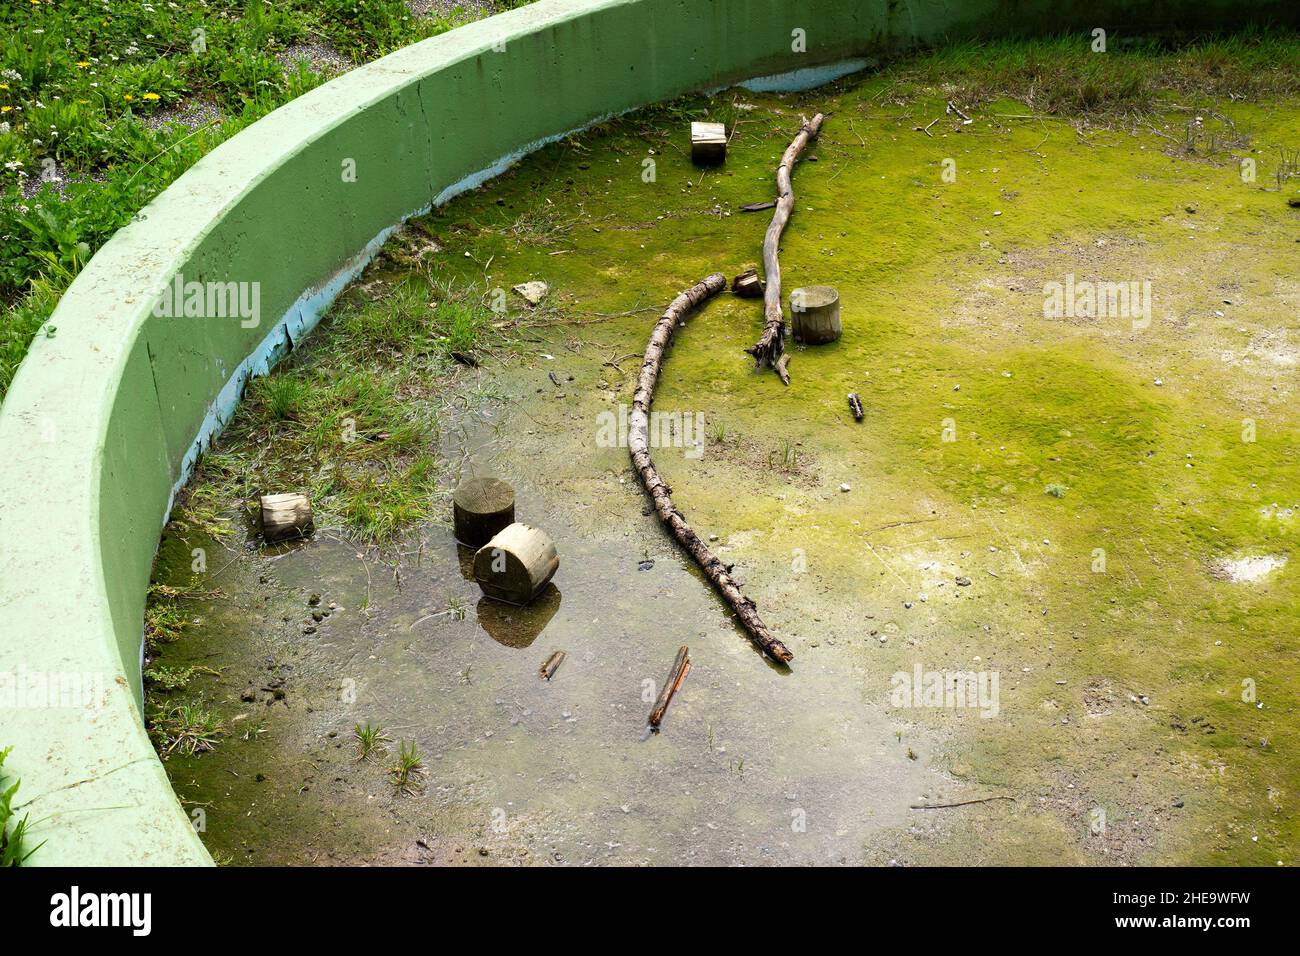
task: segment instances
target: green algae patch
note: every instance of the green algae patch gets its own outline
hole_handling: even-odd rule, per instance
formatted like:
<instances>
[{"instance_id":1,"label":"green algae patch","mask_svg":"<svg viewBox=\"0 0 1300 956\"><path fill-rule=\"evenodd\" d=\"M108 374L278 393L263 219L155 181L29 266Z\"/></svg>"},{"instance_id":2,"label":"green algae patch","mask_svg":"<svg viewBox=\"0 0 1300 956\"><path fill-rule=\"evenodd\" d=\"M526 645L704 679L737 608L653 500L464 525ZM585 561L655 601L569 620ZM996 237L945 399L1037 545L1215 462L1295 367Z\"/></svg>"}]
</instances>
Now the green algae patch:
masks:
<instances>
[{"instance_id":1,"label":"green algae patch","mask_svg":"<svg viewBox=\"0 0 1300 956\"><path fill-rule=\"evenodd\" d=\"M1273 182L1300 116L1285 70L1208 72L1205 49L1178 63L1153 50L1067 96L1083 64L1042 45L996 50L984 75L968 58L920 60L795 97L731 90L638 112L542 149L487 186L421 218L365 277L299 359L263 384L201 474L190 501L234 515L242 492L274 481L305 481L330 500L322 475L361 465L321 540L265 556L233 556L219 585L162 561L161 582L208 589L205 619L158 653L161 666L203 666L185 687L266 730L167 764L180 793L228 821L207 843L230 859L526 862L1293 863L1297 839L1296 606L1296 285L1293 266L1300 221ZM797 655L791 674L768 669L648 514L618 435L651 324L675 293L715 269L731 275L756 265L768 214L739 211L773 195L773 168L804 114L830 114L795 174L796 210L781 248L784 288L827 282L840 290L844 336L833 345L793 349L789 389L743 354L762 328L761 304L723 294L679 329L654 404L682 424L654 459L688 520L737 571L768 622ZM521 514L556 535L563 564L545 608L512 617L481 601L445 528L445 492L459 476L493 472L517 484ZM380 761L356 762L351 728L373 720L419 743L430 773L420 794L391 793ZM997 707L898 704L890 687L916 670L997 676ZM677 644L690 643L695 666L659 737L644 739L642 682L660 680ZM733 133L725 166L702 171L688 163L687 125L722 118ZM375 448L356 451L328 437L351 416ZM555 648L569 653L554 683L538 682L535 668ZM240 698L259 670L283 665L281 685ZM511 290L527 280L549 286L535 308ZM1102 308L1109 282L1132 294L1124 309ZM1052 309L1056 287L1101 294ZM1031 95L1021 81L1048 70L1053 84ZM913 809L989 796L1011 799L944 809ZM961 66L946 88L931 75L939 63ZM343 609L314 622L310 596ZM866 420L853 422L847 392L861 395ZM1188 106L1214 126L1189 131ZM347 393L347 375L374 383Z\"/></svg>"}]
</instances>

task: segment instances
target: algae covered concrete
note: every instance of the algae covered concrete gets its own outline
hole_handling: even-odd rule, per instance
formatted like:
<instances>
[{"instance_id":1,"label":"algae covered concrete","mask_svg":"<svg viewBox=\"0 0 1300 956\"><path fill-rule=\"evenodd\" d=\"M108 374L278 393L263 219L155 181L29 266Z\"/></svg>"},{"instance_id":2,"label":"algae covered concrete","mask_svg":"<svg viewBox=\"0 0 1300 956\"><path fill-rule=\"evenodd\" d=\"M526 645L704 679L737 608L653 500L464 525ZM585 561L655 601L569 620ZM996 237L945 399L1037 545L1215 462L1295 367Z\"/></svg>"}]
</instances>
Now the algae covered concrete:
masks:
<instances>
[{"instance_id":1,"label":"algae covered concrete","mask_svg":"<svg viewBox=\"0 0 1300 956\"><path fill-rule=\"evenodd\" d=\"M298 341L395 222L423 209L518 151L594 119L677 94L759 74L811 68L896 47L973 35L1090 29L1100 19L1133 29L1295 21L1294 5L1268 0L1145 4L1127 0L1066 6L1045 0L972 0L959 4L753 0L692 4L671 0L546 0L458 29L349 72L277 111L207 155L106 244L74 281L18 372L0 418L0 667L51 677L83 672L98 674L106 691L84 706L21 707L6 714L6 730L17 746L6 767L24 781L20 805L42 821L33 836L47 841L33 863L196 862L204 855L166 787L139 723L141 615L157 535L195 460L232 414L248 376L263 373ZM159 294L178 277L194 282L257 286L260 312L254 324L228 315L157 315Z\"/></svg>"},{"instance_id":2,"label":"algae covered concrete","mask_svg":"<svg viewBox=\"0 0 1300 956\"><path fill-rule=\"evenodd\" d=\"M228 862L1199 863L1294 864L1297 794L1295 611L1295 317L1300 299L1292 268L1300 220L1266 181L1300 114L1296 100L1226 105L1207 122L1232 125L1236 146L1216 158L1183 149L1180 111L1110 128L1027 115L1022 103L988 100L965 125L934 96L898 96L888 71L794 98L732 90L631 116L540 152L496 182L421 221L441 249L425 267L492 293L535 278L551 286L541 314L510 304L527 356L483 373L507 399L497 408L473 406L465 441L443 449L449 474L494 471L520 486L520 513L556 534L563 558L554 596L521 616L479 601L445 528L423 528L388 561L329 536L288 553L227 563L222 580L194 579L185 562L193 532L169 532L159 579L180 586L217 585L231 597L202 603L197 626L161 659L213 664L223 675L193 683L236 727L257 720L262 732L168 767L180 795L208 810L207 845ZM795 176L797 208L781 252L787 286L828 282L841 291L845 333L837 344L794 351L788 390L743 355L762 323L758 304L722 295L679 329L655 405L685 424L654 457L687 517L740 572L768 622L797 655L789 674L767 667L648 515L617 430L653 319L676 291L715 268L733 274L755 263L767 217L737 211L771 194L771 169L803 114L832 116ZM918 669L997 674L997 706L951 708L895 699L895 680ZM1150 313L1054 315L1044 309L1053 282L1150 282ZM428 772L419 794L395 794L383 773L392 759L357 761L351 727L372 721L421 746ZM696 663L658 736L644 735L645 681L657 687L678 644L689 643ZM728 117L736 131L722 171L692 168L681 131L703 115ZM1255 555L1278 559L1259 581L1232 580L1225 563ZM553 649L570 656L549 685L534 672ZM311 594L339 607L307 634ZM1237 154L1259 159L1258 181L1243 181ZM853 423L846 392L862 395L867 420ZM992 798L993 802L930 811L914 807ZM266 669L288 677L267 692Z\"/></svg>"}]
</instances>

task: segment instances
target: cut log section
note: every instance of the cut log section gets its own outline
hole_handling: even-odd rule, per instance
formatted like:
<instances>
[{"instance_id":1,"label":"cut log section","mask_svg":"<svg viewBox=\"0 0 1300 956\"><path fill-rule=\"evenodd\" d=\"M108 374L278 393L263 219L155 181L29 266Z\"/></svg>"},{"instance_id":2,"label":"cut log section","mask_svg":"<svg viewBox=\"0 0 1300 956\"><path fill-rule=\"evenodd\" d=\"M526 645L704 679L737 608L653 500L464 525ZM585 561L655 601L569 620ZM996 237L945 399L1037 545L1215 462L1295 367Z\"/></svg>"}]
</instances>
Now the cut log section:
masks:
<instances>
[{"instance_id":1,"label":"cut log section","mask_svg":"<svg viewBox=\"0 0 1300 956\"><path fill-rule=\"evenodd\" d=\"M681 686L691 666L688 646L683 645L679 649L668 678L661 691L649 716L649 723L651 727L658 728L674 695Z\"/></svg>"},{"instance_id":2,"label":"cut log section","mask_svg":"<svg viewBox=\"0 0 1300 956\"><path fill-rule=\"evenodd\" d=\"M559 566L558 555L553 542L546 533L518 521L501 530L475 554L474 575L486 596L508 603L522 605L531 601L552 578Z\"/></svg>"},{"instance_id":3,"label":"cut log section","mask_svg":"<svg viewBox=\"0 0 1300 956\"><path fill-rule=\"evenodd\" d=\"M472 548L480 548L502 530L514 522L515 512L515 498L513 488L506 482L496 478L486 477L474 477L466 480L459 485L453 495L453 518L454 534L458 542Z\"/></svg>"},{"instance_id":4,"label":"cut log section","mask_svg":"<svg viewBox=\"0 0 1300 956\"><path fill-rule=\"evenodd\" d=\"M831 286L818 285L793 289L790 298L793 335L796 341L805 344L825 344L836 340L841 336L840 301L838 291Z\"/></svg>"},{"instance_id":5,"label":"cut log section","mask_svg":"<svg viewBox=\"0 0 1300 956\"><path fill-rule=\"evenodd\" d=\"M289 539L306 537L313 530L313 518L310 500L307 496L299 493L281 493L259 496L260 517L264 541L269 544Z\"/></svg>"},{"instance_id":6,"label":"cut log section","mask_svg":"<svg viewBox=\"0 0 1300 956\"><path fill-rule=\"evenodd\" d=\"M781 296L781 276L778 256L780 238L793 210L792 170L809 141L817 136L824 120L823 114L817 113L811 121L804 124L783 155L776 172L778 195L775 212L766 233L763 245L763 264L766 281L764 314L765 322L763 331L757 343L746 351L754 357L758 368L769 367L777 370L787 385L789 379L784 366L778 366L784 347L785 324Z\"/></svg>"},{"instance_id":7,"label":"cut log section","mask_svg":"<svg viewBox=\"0 0 1300 956\"><path fill-rule=\"evenodd\" d=\"M734 277L731 284L731 291L739 297L748 298L762 298L764 294L764 284L756 270L750 269Z\"/></svg>"},{"instance_id":8,"label":"cut log section","mask_svg":"<svg viewBox=\"0 0 1300 956\"><path fill-rule=\"evenodd\" d=\"M670 489L658 474L649 455L649 415L663 360L677 326L684 321L687 313L725 288L727 279L720 273L714 273L677 296L656 323L646 349L629 416L628 446L632 464L651 499L658 516L683 548L699 566L737 616L755 644L773 661L787 665L794 656L768 629L759 616L752 600L742 594L730 571L708 548L673 504Z\"/></svg>"},{"instance_id":9,"label":"cut log section","mask_svg":"<svg viewBox=\"0 0 1300 956\"><path fill-rule=\"evenodd\" d=\"M566 652L561 650L555 652L544 662L539 671L540 678L545 680L550 681L566 657Z\"/></svg>"},{"instance_id":10,"label":"cut log section","mask_svg":"<svg viewBox=\"0 0 1300 956\"><path fill-rule=\"evenodd\" d=\"M724 123L702 122L691 122L691 152L692 162L699 166L714 166L722 164L725 159L727 140L726 129Z\"/></svg>"},{"instance_id":11,"label":"cut log section","mask_svg":"<svg viewBox=\"0 0 1300 956\"><path fill-rule=\"evenodd\" d=\"M864 412L861 400L857 393L848 393L848 404L856 422L861 422L864 418Z\"/></svg>"}]
</instances>

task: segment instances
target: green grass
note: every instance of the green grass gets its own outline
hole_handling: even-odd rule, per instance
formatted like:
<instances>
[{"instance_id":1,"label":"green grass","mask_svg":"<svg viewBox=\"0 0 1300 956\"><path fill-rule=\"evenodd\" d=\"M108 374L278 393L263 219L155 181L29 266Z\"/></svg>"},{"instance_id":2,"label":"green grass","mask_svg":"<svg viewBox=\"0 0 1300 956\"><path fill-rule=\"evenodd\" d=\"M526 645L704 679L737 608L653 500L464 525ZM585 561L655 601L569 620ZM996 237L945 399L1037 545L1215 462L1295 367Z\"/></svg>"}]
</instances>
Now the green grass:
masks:
<instances>
[{"instance_id":1,"label":"green grass","mask_svg":"<svg viewBox=\"0 0 1300 956\"><path fill-rule=\"evenodd\" d=\"M1171 94L1198 99L1256 99L1300 92L1300 50L1292 36L1267 32L1248 32L1181 45L1166 39L1133 39L1111 34L1105 53L1093 53L1087 35L1077 35L1039 40L957 44L902 63L890 71L896 81L894 97L924 90L940 90L958 105L966 108L1008 97L1039 113L1065 116L1138 117L1157 111L1163 98Z\"/></svg>"},{"instance_id":2,"label":"green grass","mask_svg":"<svg viewBox=\"0 0 1300 956\"><path fill-rule=\"evenodd\" d=\"M221 738L226 735L227 729L219 714L200 701L194 700L166 704L155 711L149 721L149 732L161 757L165 759L176 754L191 756L213 750Z\"/></svg>"},{"instance_id":3,"label":"green grass","mask_svg":"<svg viewBox=\"0 0 1300 956\"><path fill-rule=\"evenodd\" d=\"M398 793L407 793L415 791L426 771L416 743L404 739L399 742L399 752L397 762L389 771L389 777Z\"/></svg>"},{"instance_id":4,"label":"green grass","mask_svg":"<svg viewBox=\"0 0 1300 956\"><path fill-rule=\"evenodd\" d=\"M30 846L28 840L29 820L26 814L19 820L12 808L12 803L21 783L16 780L6 789L0 789L0 868L20 867L42 844ZM12 746L0 750L0 784L5 781L3 763L12 751Z\"/></svg>"},{"instance_id":5,"label":"green grass","mask_svg":"<svg viewBox=\"0 0 1300 956\"><path fill-rule=\"evenodd\" d=\"M325 78L285 52L297 44L325 43L346 60L362 63L473 18L463 9L447 17L414 18L402 0L182 0L103 5L85 0L15 0L0 7L0 173L0 401L9 388L20 360L61 294L97 248L202 155L264 115L323 82ZM190 129L168 112L205 103L213 119ZM46 183L29 199L22 190L45 180L52 169L64 183ZM519 6L528 0L498 0L498 8Z\"/></svg>"},{"instance_id":6,"label":"green grass","mask_svg":"<svg viewBox=\"0 0 1300 956\"><path fill-rule=\"evenodd\" d=\"M268 376L251 383L242 411L202 463L195 487L203 490L199 504L250 497L264 490L301 489L312 496L318 527L336 527L365 543L393 544L410 527L436 513L441 473L437 451L443 429L441 421L449 397L440 387L459 366L453 357L488 352L501 337L491 326L493 315L485 303L486 290L439 284L416 272L388 284L381 273L344 296L308 351L297 354ZM179 513L179 521L190 521L188 498ZM399 250L409 237L403 234L389 243ZM377 285L384 290L377 300L367 296Z\"/></svg>"},{"instance_id":7,"label":"green grass","mask_svg":"<svg viewBox=\"0 0 1300 956\"><path fill-rule=\"evenodd\" d=\"M354 729L354 736L358 745L358 760L366 760L375 754L387 750L386 746L391 740L385 732L382 726L367 723L364 727L358 723Z\"/></svg>"}]
</instances>

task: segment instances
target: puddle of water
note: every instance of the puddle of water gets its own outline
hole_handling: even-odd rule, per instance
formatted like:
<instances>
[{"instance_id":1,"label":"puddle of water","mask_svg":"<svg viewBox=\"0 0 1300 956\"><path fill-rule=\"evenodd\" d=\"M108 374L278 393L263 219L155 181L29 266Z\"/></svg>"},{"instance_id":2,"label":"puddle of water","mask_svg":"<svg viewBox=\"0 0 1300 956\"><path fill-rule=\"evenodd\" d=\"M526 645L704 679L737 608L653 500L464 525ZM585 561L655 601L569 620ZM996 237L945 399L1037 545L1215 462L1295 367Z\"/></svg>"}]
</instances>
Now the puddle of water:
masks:
<instances>
[{"instance_id":1,"label":"puddle of water","mask_svg":"<svg viewBox=\"0 0 1300 956\"><path fill-rule=\"evenodd\" d=\"M1294 732L1287 714L1240 703L1240 680L1267 668L1269 700L1284 700L1300 674L1268 636L1294 620L1286 568L1245 598L1205 574L1207 549L1290 548L1292 526L1259 506L1287 493L1288 382L1264 368L1237 377L1219 357L1238 328L1270 322L1260 289L1275 288L1285 228L1253 232L1259 255L1242 264L1235 240L1258 195L1201 205L1196 232L1171 212L1220 184L1214 167L1169 161L1158 138L1093 131L1094 143L984 122L932 139L907 131L929 106L884 111L867 85L792 103L756 94L725 171L704 181L670 150L657 149L660 192L644 190L636 162L647 147L637 118L571 152L561 145L429 220L442 245L437 267L470 282L547 278L555 302L614 320L537 332L524 365L490 372L505 401L500 421L470 430L463 472L498 474L516 485L518 516L553 535L562 561L551 590L525 610L485 602L447 528L426 528L394 567L324 532L302 547L232 563L217 582L227 597L198 605L203 623L165 652L168 662L204 661L222 673L203 685L241 728L263 718L268 732L168 766L179 793L207 810L207 844L233 862L829 863L848 862L1271 862L1293 842L1270 802L1296 765L1272 743ZM843 294L845 337L833 346L796 351L788 391L741 356L761 322L755 303L720 297L678 334L656 408L706 414L704 455L667 447L654 456L690 521L739 572L767 621L797 655L791 673L768 666L647 514L623 449L599 444L600 417L625 401L655 310L683 285L726 263L754 259L766 218L714 215L770 193L770 160L787 142L792 117L814 105L833 113L815 153L795 176L800 205L786 242L791 285L834 280ZM1038 289L1068 273L1124 277L1153 273L1169 314L1138 335L1129 322L1047 321ZM929 672L998 672L1002 697L997 720L967 710L890 707L891 678L919 663ZM418 744L428 766L422 793L398 797L384 775L393 757L357 762L349 730L369 721ZM520 214L543 193L577 222L561 243L477 225ZM690 645L694 665L657 736L646 733L646 717L680 643ZM1220 323L1200 300L1216 282L1260 292ZM992 794L1017 799L945 812L908 808ZM938 162L958 152L961 189L939 185ZM1251 445L1236 440L1248 415L1270 424ZM536 674L554 649L568 655L551 683ZM847 391L861 392L868 420L849 422ZM1295 105L1251 117L1274 132ZM337 607L321 622L310 621L309 594ZM262 689L269 674L286 675L283 701ZM1189 235L1197 236L1199 273L1187 273Z\"/></svg>"}]
</instances>

